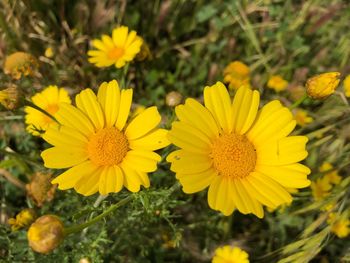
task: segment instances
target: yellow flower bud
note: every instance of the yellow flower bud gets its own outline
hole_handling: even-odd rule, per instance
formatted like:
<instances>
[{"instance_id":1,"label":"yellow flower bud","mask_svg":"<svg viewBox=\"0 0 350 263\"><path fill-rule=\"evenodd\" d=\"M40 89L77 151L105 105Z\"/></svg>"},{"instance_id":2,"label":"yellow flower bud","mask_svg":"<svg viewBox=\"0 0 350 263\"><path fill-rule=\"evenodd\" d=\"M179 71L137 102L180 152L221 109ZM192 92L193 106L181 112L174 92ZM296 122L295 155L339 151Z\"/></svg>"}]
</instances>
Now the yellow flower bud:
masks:
<instances>
[{"instance_id":1,"label":"yellow flower bud","mask_svg":"<svg viewBox=\"0 0 350 263\"><path fill-rule=\"evenodd\" d=\"M306 87L307 93L311 98L316 99L324 99L333 94L338 85L340 81L339 78L341 73L337 72L328 72L330 73L325 73L318 75L315 76L307 80Z\"/></svg>"},{"instance_id":2,"label":"yellow flower bud","mask_svg":"<svg viewBox=\"0 0 350 263\"><path fill-rule=\"evenodd\" d=\"M11 225L11 229L12 231L16 231L20 229L30 225L35 219L36 218L36 214L34 210L28 208L23 210L18 214L17 214L15 218L11 218L7 221Z\"/></svg>"},{"instance_id":3,"label":"yellow flower bud","mask_svg":"<svg viewBox=\"0 0 350 263\"><path fill-rule=\"evenodd\" d=\"M53 215L45 215L38 218L30 227L28 231L27 236L29 242L29 246L35 251L39 253L45 254L49 253L53 250L60 245L64 238L64 226L60 219Z\"/></svg>"},{"instance_id":4,"label":"yellow flower bud","mask_svg":"<svg viewBox=\"0 0 350 263\"><path fill-rule=\"evenodd\" d=\"M178 105L182 102L182 96L179 92L173 91L171 92L169 92L166 96L166 105L170 107L174 107Z\"/></svg>"},{"instance_id":5,"label":"yellow flower bud","mask_svg":"<svg viewBox=\"0 0 350 263\"><path fill-rule=\"evenodd\" d=\"M288 85L288 82L279 75L274 75L269 78L267 85L268 88L273 89L277 92L278 92L282 91L286 89Z\"/></svg>"},{"instance_id":6,"label":"yellow flower bud","mask_svg":"<svg viewBox=\"0 0 350 263\"><path fill-rule=\"evenodd\" d=\"M0 90L0 104L2 104L5 108L9 110L13 110L20 106L20 92L17 86L11 84L9 87L3 90Z\"/></svg>"},{"instance_id":7,"label":"yellow flower bud","mask_svg":"<svg viewBox=\"0 0 350 263\"><path fill-rule=\"evenodd\" d=\"M24 76L33 75L34 72L38 65L37 60L31 55L27 53L23 52L16 52L12 54L8 56L7 55L4 65L4 73L10 75L11 75L12 78L16 79L20 79L23 73Z\"/></svg>"}]
</instances>

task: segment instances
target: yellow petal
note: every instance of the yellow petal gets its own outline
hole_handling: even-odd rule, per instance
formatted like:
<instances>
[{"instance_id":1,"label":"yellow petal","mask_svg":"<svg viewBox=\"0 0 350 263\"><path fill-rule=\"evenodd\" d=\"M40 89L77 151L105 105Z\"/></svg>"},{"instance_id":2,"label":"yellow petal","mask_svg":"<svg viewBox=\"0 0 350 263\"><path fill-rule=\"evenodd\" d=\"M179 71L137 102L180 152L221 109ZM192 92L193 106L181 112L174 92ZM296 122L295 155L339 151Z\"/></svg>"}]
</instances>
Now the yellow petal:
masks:
<instances>
[{"instance_id":1,"label":"yellow petal","mask_svg":"<svg viewBox=\"0 0 350 263\"><path fill-rule=\"evenodd\" d=\"M240 134L244 134L251 126L255 120L257 113L259 105L260 100L260 96L258 91L254 91L244 86L238 89L233 101L232 106L233 129L236 133Z\"/></svg>"},{"instance_id":2,"label":"yellow petal","mask_svg":"<svg viewBox=\"0 0 350 263\"><path fill-rule=\"evenodd\" d=\"M73 167L56 177L51 183L54 184L58 184L58 188L62 190L64 190L72 188L76 183L78 181L83 177L90 174L94 173L98 168L98 167L94 165L91 161L86 161L74 167Z\"/></svg>"},{"instance_id":3,"label":"yellow petal","mask_svg":"<svg viewBox=\"0 0 350 263\"><path fill-rule=\"evenodd\" d=\"M161 120L161 117L157 109L158 108L154 106L146 109L135 117L126 128L125 133L129 141L130 140L134 140L141 137L146 134L152 130L158 125Z\"/></svg>"},{"instance_id":4,"label":"yellow petal","mask_svg":"<svg viewBox=\"0 0 350 263\"><path fill-rule=\"evenodd\" d=\"M206 134L210 138L215 138L219 136L219 129L216 122L213 117L209 110L202 105L194 99L187 99L184 105L180 105L175 108L176 114L180 121L191 125Z\"/></svg>"},{"instance_id":5,"label":"yellow petal","mask_svg":"<svg viewBox=\"0 0 350 263\"><path fill-rule=\"evenodd\" d=\"M212 209L221 211L223 214L227 216L233 213L234 208L234 204L232 200L232 182L230 179L219 177L221 176L216 176L216 177L210 185L208 192L208 203L209 205Z\"/></svg>"},{"instance_id":6,"label":"yellow petal","mask_svg":"<svg viewBox=\"0 0 350 263\"><path fill-rule=\"evenodd\" d=\"M92 42L92 45L96 48L105 52L109 51L108 50L108 49L102 41L98 39L94 39Z\"/></svg>"},{"instance_id":7,"label":"yellow petal","mask_svg":"<svg viewBox=\"0 0 350 263\"><path fill-rule=\"evenodd\" d=\"M42 137L45 140L52 145L64 148L74 147L80 149L81 149L85 148L88 142L87 138L76 130L67 126L62 126L56 125L58 126L50 126L50 127L45 133Z\"/></svg>"},{"instance_id":8,"label":"yellow petal","mask_svg":"<svg viewBox=\"0 0 350 263\"><path fill-rule=\"evenodd\" d=\"M86 176L81 177L79 181L75 184L74 189L79 193L85 196L88 196L94 194L98 191L99 187L99 182L101 173L103 168L101 166L100 168L94 171L93 173L85 175Z\"/></svg>"},{"instance_id":9,"label":"yellow petal","mask_svg":"<svg viewBox=\"0 0 350 263\"><path fill-rule=\"evenodd\" d=\"M59 169L64 168L68 168L79 164L85 161L88 157L88 155L85 149L78 150L73 148L52 147L42 152L41 155L44 161L44 166L48 168L57 168Z\"/></svg>"},{"instance_id":10,"label":"yellow petal","mask_svg":"<svg viewBox=\"0 0 350 263\"><path fill-rule=\"evenodd\" d=\"M195 128L183 122L172 122L172 129L169 131L168 136L169 141L179 147L191 152L198 153L210 153L211 149L211 143L208 137L205 136L202 132Z\"/></svg>"},{"instance_id":11,"label":"yellow petal","mask_svg":"<svg viewBox=\"0 0 350 263\"><path fill-rule=\"evenodd\" d=\"M156 170L157 168L157 164L161 159L161 157L157 154L153 152L149 151L137 150L129 150L127 154L123 160L129 167L133 167L135 170L145 172L152 172Z\"/></svg>"},{"instance_id":12,"label":"yellow petal","mask_svg":"<svg viewBox=\"0 0 350 263\"><path fill-rule=\"evenodd\" d=\"M94 127L91 122L82 111L73 106L66 103L61 103L60 106L59 110L56 114L55 117L60 124L73 128L85 135L86 137L90 137L90 135L94 133Z\"/></svg>"},{"instance_id":13,"label":"yellow petal","mask_svg":"<svg viewBox=\"0 0 350 263\"><path fill-rule=\"evenodd\" d=\"M182 150L171 152L166 160L172 162L171 169L173 171L182 174L188 174L199 173L209 169L212 165L212 159L207 155L196 154Z\"/></svg>"},{"instance_id":14,"label":"yellow petal","mask_svg":"<svg viewBox=\"0 0 350 263\"><path fill-rule=\"evenodd\" d=\"M120 191L121 190L123 186L124 176L119 166L115 165L113 166L109 166L105 167L101 173L99 184L99 190L100 194L105 195L109 193L116 193Z\"/></svg>"},{"instance_id":15,"label":"yellow petal","mask_svg":"<svg viewBox=\"0 0 350 263\"><path fill-rule=\"evenodd\" d=\"M202 190L209 186L212 182L216 175L216 171L211 168L203 172L191 174L176 174L176 177L180 182L183 187L183 191L188 194L194 193Z\"/></svg>"},{"instance_id":16,"label":"yellow petal","mask_svg":"<svg viewBox=\"0 0 350 263\"><path fill-rule=\"evenodd\" d=\"M121 170L122 169L124 176L124 185L128 190L132 192L136 192L140 191L140 189L141 181L139 176L135 170L128 166L126 162L122 162L120 166Z\"/></svg>"},{"instance_id":17,"label":"yellow petal","mask_svg":"<svg viewBox=\"0 0 350 263\"><path fill-rule=\"evenodd\" d=\"M130 110L132 99L133 90L131 89L126 89L121 91L120 105L119 109L118 116L115 126L120 130L122 130L124 127L128 118L130 111Z\"/></svg>"},{"instance_id":18,"label":"yellow petal","mask_svg":"<svg viewBox=\"0 0 350 263\"><path fill-rule=\"evenodd\" d=\"M112 33L112 37L113 39L114 45L119 47L123 47L125 46L128 35L128 27L124 26L120 26L120 27L115 28Z\"/></svg>"},{"instance_id":19,"label":"yellow petal","mask_svg":"<svg viewBox=\"0 0 350 263\"><path fill-rule=\"evenodd\" d=\"M117 80L113 80L107 83L105 81L104 83L100 85L98 93L98 100L100 103L104 113L106 122L106 127L112 127L116 123L118 115L120 104L120 89Z\"/></svg>"},{"instance_id":20,"label":"yellow petal","mask_svg":"<svg viewBox=\"0 0 350 263\"><path fill-rule=\"evenodd\" d=\"M129 140L129 146L131 149L135 149L150 150L152 151L160 149L165 147L169 145L170 143L168 139L167 140L167 135L168 131L164 129L158 129L156 130L151 132L142 137L135 140Z\"/></svg>"},{"instance_id":21,"label":"yellow petal","mask_svg":"<svg viewBox=\"0 0 350 263\"><path fill-rule=\"evenodd\" d=\"M226 133L230 133L232 129L231 100L228 92L225 86L221 82L217 82L216 84L210 87L205 87L204 92L204 101L206 108L208 108L219 125Z\"/></svg>"},{"instance_id":22,"label":"yellow petal","mask_svg":"<svg viewBox=\"0 0 350 263\"><path fill-rule=\"evenodd\" d=\"M281 166L257 165L256 168L257 171L264 174L268 176L283 186L287 188L302 188L306 187L310 185L310 181L307 179L307 175L311 173L310 169L303 165L298 163L296 164L287 165Z\"/></svg>"},{"instance_id":23,"label":"yellow petal","mask_svg":"<svg viewBox=\"0 0 350 263\"><path fill-rule=\"evenodd\" d=\"M88 116L88 117L92 122L97 130L102 129L104 126L104 116L100 105L97 100L97 98L93 91L90 89L85 89L78 94L75 99L77 107Z\"/></svg>"},{"instance_id":24,"label":"yellow petal","mask_svg":"<svg viewBox=\"0 0 350 263\"><path fill-rule=\"evenodd\" d=\"M111 49L115 46L111 37L107 35L102 35L102 41L105 46L109 49Z\"/></svg>"}]
</instances>

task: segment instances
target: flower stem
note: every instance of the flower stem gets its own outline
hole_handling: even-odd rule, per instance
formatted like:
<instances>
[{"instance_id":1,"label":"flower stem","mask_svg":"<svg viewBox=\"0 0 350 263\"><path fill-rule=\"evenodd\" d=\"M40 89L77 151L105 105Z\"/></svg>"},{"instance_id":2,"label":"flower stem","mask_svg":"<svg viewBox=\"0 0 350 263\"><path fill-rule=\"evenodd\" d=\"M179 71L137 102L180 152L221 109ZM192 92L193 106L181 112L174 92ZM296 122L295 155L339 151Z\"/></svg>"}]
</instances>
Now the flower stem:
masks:
<instances>
[{"instance_id":1,"label":"flower stem","mask_svg":"<svg viewBox=\"0 0 350 263\"><path fill-rule=\"evenodd\" d=\"M50 118L54 121L58 123L59 125L59 123L54 116L49 113L43 109L31 102L32 101L25 100L26 107L27 106L31 107L39 111L44 114Z\"/></svg>"},{"instance_id":2,"label":"flower stem","mask_svg":"<svg viewBox=\"0 0 350 263\"><path fill-rule=\"evenodd\" d=\"M70 235L68 234L76 233L81 231L87 227L94 224L107 216L120 207L126 204L132 200L133 198L134 200L135 195L129 195L129 196L123 199L117 203L111 206L105 211L99 215L84 223L66 228L65 229L65 235Z\"/></svg>"},{"instance_id":3,"label":"flower stem","mask_svg":"<svg viewBox=\"0 0 350 263\"><path fill-rule=\"evenodd\" d=\"M308 96L307 94L304 94L303 97L302 97L289 107L290 111L291 110L297 107L302 103L303 103Z\"/></svg>"}]
</instances>

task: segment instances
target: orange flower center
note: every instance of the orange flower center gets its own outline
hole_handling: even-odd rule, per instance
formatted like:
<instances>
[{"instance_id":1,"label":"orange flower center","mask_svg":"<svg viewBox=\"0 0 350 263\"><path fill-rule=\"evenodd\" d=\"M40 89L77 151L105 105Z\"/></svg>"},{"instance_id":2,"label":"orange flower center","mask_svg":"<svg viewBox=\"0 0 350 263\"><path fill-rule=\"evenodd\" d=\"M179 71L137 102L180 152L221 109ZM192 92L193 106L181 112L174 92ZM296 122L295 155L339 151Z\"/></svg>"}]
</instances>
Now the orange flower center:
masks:
<instances>
[{"instance_id":1,"label":"orange flower center","mask_svg":"<svg viewBox=\"0 0 350 263\"><path fill-rule=\"evenodd\" d=\"M116 165L122 162L127 153L129 149L129 144L127 139L125 135L115 127L105 128L99 131L91 137L88 146L88 153L90 160L98 166L103 166Z\"/></svg>"},{"instance_id":2,"label":"orange flower center","mask_svg":"<svg viewBox=\"0 0 350 263\"><path fill-rule=\"evenodd\" d=\"M213 160L214 168L218 171L219 175L227 177L238 178L244 178L250 174L255 168L257 156L256 155L256 151L253 145L246 137L246 136L233 133L229 134L224 134L215 140L212 146L211 156Z\"/></svg>"},{"instance_id":3,"label":"orange flower center","mask_svg":"<svg viewBox=\"0 0 350 263\"><path fill-rule=\"evenodd\" d=\"M116 60L122 57L124 53L124 49L119 47L115 47L109 51L107 55L108 55L108 58L112 60Z\"/></svg>"}]
</instances>

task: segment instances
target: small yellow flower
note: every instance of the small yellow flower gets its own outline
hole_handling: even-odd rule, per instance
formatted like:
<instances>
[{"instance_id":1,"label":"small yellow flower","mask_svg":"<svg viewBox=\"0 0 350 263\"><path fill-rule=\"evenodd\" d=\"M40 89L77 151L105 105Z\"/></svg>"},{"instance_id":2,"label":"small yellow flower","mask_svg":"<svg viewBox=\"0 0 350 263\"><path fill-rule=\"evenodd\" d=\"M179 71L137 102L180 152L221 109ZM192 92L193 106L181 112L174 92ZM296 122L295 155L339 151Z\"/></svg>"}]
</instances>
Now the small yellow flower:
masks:
<instances>
[{"instance_id":1,"label":"small yellow flower","mask_svg":"<svg viewBox=\"0 0 350 263\"><path fill-rule=\"evenodd\" d=\"M324 178L319 178L314 182L311 183L312 194L315 200L318 201L323 199L329 195L331 193L329 192L331 189L331 185L328 178L326 177L322 177Z\"/></svg>"},{"instance_id":2,"label":"small yellow flower","mask_svg":"<svg viewBox=\"0 0 350 263\"><path fill-rule=\"evenodd\" d=\"M18 214L17 214L15 218L10 218L8 221L8 222L11 226L12 231L16 231L20 229L30 225L35 219L36 215L35 211L32 209L28 208L23 210Z\"/></svg>"},{"instance_id":3,"label":"small yellow flower","mask_svg":"<svg viewBox=\"0 0 350 263\"><path fill-rule=\"evenodd\" d=\"M336 217L338 216L334 213L330 213L327 222L330 226L331 224L331 232L333 232L337 237L342 238L346 238L350 233L350 221L348 217L344 216Z\"/></svg>"},{"instance_id":4,"label":"small yellow flower","mask_svg":"<svg viewBox=\"0 0 350 263\"><path fill-rule=\"evenodd\" d=\"M282 91L286 89L288 85L288 82L279 75L274 75L269 78L267 85L268 88L273 89L277 92L278 92Z\"/></svg>"},{"instance_id":5,"label":"small yellow flower","mask_svg":"<svg viewBox=\"0 0 350 263\"><path fill-rule=\"evenodd\" d=\"M229 84L229 88L233 89L237 89L243 85L249 87L250 85L250 70L248 66L242 62L240 61L232 61L224 70L224 82Z\"/></svg>"},{"instance_id":6,"label":"small yellow flower","mask_svg":"<svg viewBox=\"0 0 350 263\"><path fill-rule=\"evenodd\" d=\"M227 245L226 246L220 247L215 250L215 254L212 260L212 263L249 263L249 261L248 257L249 257L248 253L238 247L234 247Z\"/></svg>"},{"instance_id":7,"label":"small yellow flower","mask_svg":"<svg viewBox=\"0 0 350 263\"><path fill-rule=\"evenodd\" d=\"M343 82L345 95L346 97L350 97L350 75L348 75L344 80Z\"/></svg>"},{"instance_id":8,"label":"small yellow flower","mask_svg":"<svg viewBox=\"0 0 350 263\"><path fill-rule=\"evenodd\" d=\"M10 75L11 75L12 78L16 79L20 79L22 75L26 76L31 75L33 75L37 67L38 66L37 61L33 56L27 53L23 52L16 52L6 57L4 65L4 73Z\"/></svg>"},{"instance_id":9,"label":"small yellow flower","mask_svg":"<svg viewBox=\"0 0 350 263\"><path fill-rule=\"evenodd\" d=\"M275 207L292 201L292 197L286 188L303 188L309 186L310 182L306 177L310 172L309 168L299 163L308 154L305 148L308 138L304 136L289 136L296 124L291 112L277 100L270 102L259 110L260 94L244 86L238 89L233 101L224 85L220 81L213 86L204 88L204 106L194 99L187 99L184 105L179 105L174 109L179 120L172 123L172 128L168 134L169 140L181 149L174 151L168 155L167 161L171 162L171 170L176 173L176 177L183 187L183 191L189 194L201 191L208 187L208 203L210 208L217 210L228 216L236 209L245 214L253 213L261 219L264 215L263 206Z\"/></svg>"},{"instance_id":10,"label":"small yellow flower","mask_svg":"<svg viewBox=\"0 0 350 263\"><path fill-rule=\"evenodd\" d=\"M52 47L48 47L48 49L47 47L44 54L46 56L44 57L51 58L55 55L54 54Z\"/></svg>"},{"instance_id":11,"label":"small yellow flower","mask_svg":"<svg viewBox=\"0 0 350 263\"><path fill-rule=\"evenodd\" d=\"M13 110L17 108L20 104L20 93L18 88L16 85L10 84L9 87L3 90L0 90L0 104L2 104L5 108L9 110Z\"/></svg>"},{"instance_id":12,"label":"small yellow flower","mask_svg":"<svg viewBox=\"0 0 350 263\"><path fill-rule=\"evenodd\" d=\"M108 67L114 64L116 68L120 68L124 66L128 62L132 61L134 58L140 51L143 41L141 37L137 36L137 33L134 31L129 32L128 27L124 26L114 28L112 33L112 37L107 35L103 35L101 40L97 39L93 40L92 44L97 50L88 50L89 62L94 64L98 67Z\"/></svg>"},{"instance_id":13,"label":"small yellow flower","mask_svg":"<svg viewBox=\"0 0 350 263\"><path fill-rule=\"evenodd\" d=\"M114 80L108 83L104 82L100 85L97 95L90 89L83 90L75 97L76 107L63 102L55 117L60 124L60 128L50 126L42 137L53 146L41 153L45 167L56 169L68 169L53 180L53 184L58 184L58 188L62 190L73 188L82 195L88 196L99 192L104 195L113 192L120 192L124 186L132 192L140 192L141 185L148 188L150 184L148 173L157 170L157 163L161 160L161 156L153 152L168 145L167 130L158 128L161 116L155 106L146 109L128 122L133 92L132 88L120 90L118 82Z\"/></svg>"},{"instance_id":14,"label":"small yellow flower","mask_svg":"<svg viewBox=\"0 0 350 263\"><path fill-rule=\"evenodd\" d=\"M309 116L307 111L300 109L296 109L294 113L294 117L296 121L299 126L303 127L308 124L312 122L313 122L313 118Z\"/></svg>"},{"instance_id":15,"label":"small yellow flower","mask_svg":"<svg viewBox=\"0 0 350 263\"><path fill-rule=\"evenodd\" d=\"M321 172L326 172L328 173L325 173L324 177L328 178L328 181L331 183L336 185L339 184L342 179L343 178L339 175L337 170L334 170L334 169L333 165L328 162L324 162L321 166L319 170ZM326 171L330 171L328 172ZM332 170L334 171L331 171Z\"/></svg>"},{"instance_id":16,"label":"small yellow flower","mask_svg":"<svg viewBox=\"0 0 350 263\"><path fill-rule=\"evenodd\" d=\"M45 254L49 253L53 250L60 245L64 238L64 226L61 220L57 217L53 215L46 215L38 218L30 227L28 231L27 236L29 242L29 246L35 251L39 253Z\"/></svg>"},{"instance_id":17,"label":"small yellow flower","mask_svg":"<svg viewBox=\"0 0 350 263\"><path fill-rule=\"evenodd\" d=\"M333 94L338 85L340 81L339 76L340 78L340 73L338 72L328 72L330 73L325 73L318 75L315 76L307 80L306 85L307 94L312 98L315 99L324 99Z\"/></svg>"},{"instance_id":18,"label":"small yellow flower","mask_svg":"<svg viewBox=\"0 0 350 263\"><path fill-rule=\"evenodd\" d=\"M71 103L68 93L65 89L54 86L47 86L42 92L38 93L32 97L32 102L37 106L50 114L54 117L60 107L60 103ZM28 106L24 108L26 113L25 120L26 125L27 123L27 131L32 134L36 136L40 136L40 132L47 130L50 125L56 125L55 121L51 118L38 110Z\"/></svg>"}]
</instances>

